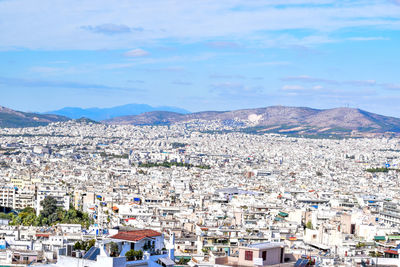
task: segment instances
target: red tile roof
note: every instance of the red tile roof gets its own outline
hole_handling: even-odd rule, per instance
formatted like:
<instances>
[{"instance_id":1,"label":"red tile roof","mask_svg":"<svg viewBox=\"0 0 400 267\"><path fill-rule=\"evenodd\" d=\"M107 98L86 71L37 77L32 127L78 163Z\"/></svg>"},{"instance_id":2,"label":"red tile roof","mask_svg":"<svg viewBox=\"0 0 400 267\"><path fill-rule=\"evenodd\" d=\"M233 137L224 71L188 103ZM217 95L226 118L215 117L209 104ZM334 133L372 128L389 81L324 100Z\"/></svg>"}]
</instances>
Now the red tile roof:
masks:
<instances>
[{"instance_id":1,"label":"red tile roof","mask_svg":"<svg viewBox=\"0 0 400 267\"><path fill-rule=\"evenodd\" d=\"M397 255L399 254L398 251L394 250L387 250L383 252L385 252L385 253Z\"/></svg>"},{"instance_id":2,"label":"red tile roof","mask_svg":"<svg viewBox=\"0 0 400 267\"><path fill-rule=\"evenodd\" d=\"M130 241L138 241L143 239L147 237L152 237L161 236L161 233L158 232L153 230L147 229L143 229L145 230L124 231L122 231L115 235L110 237L110 238L115 239Z\"/></svg>"},{"instance_id":3,"label":"red tile roof","mask_svg":"<svg viewBox=\"0 0 400 267\"><path fill-rule=\"evenodd\" d=\"M36 237L47 237L47 239L50 235L50 233L36 233Z\"/></svg>"}]
</instances>

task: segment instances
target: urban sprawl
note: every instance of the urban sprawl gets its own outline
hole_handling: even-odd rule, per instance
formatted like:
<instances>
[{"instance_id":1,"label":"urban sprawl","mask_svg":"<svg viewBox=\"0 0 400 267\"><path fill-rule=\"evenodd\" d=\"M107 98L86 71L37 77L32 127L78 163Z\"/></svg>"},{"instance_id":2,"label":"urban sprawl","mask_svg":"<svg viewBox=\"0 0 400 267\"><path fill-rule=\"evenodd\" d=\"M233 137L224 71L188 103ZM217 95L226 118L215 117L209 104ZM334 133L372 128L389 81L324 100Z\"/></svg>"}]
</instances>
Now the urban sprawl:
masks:
<instances>
[{"instance_id":1,"label":"urban sprawl","mask_svg":"<svg viewBox=\"0 0 400 267\"><path fill-rule=\"evenodd\" d=\"M400 232L399 183L400 139L390 137L331 139L306 138L264 133L253 134L235 131L235 123L193 121L162 126L107 125L81 121L67 121L40 127L0 129L0 265L75 266L293 266L399 266Z\"/></svg>"}]
</instances>

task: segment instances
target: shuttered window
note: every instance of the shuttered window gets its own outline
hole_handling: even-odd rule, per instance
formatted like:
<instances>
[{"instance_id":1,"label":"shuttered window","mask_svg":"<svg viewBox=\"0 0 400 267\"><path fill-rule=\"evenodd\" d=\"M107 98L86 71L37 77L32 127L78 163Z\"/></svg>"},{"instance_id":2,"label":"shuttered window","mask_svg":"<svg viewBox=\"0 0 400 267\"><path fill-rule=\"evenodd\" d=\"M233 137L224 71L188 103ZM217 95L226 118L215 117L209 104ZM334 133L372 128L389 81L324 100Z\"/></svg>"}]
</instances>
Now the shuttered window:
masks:
<instances>
[{"instance_id":1,"label":"shuttered window","mask_svg":"<svg viewBox=\"0 0 400 267\"><path fill-rule=\"evenodd\" d=\"M250 261L254 260L253 259L253 251L245 251L245 260Z\"/></svg>"}]
</instances>

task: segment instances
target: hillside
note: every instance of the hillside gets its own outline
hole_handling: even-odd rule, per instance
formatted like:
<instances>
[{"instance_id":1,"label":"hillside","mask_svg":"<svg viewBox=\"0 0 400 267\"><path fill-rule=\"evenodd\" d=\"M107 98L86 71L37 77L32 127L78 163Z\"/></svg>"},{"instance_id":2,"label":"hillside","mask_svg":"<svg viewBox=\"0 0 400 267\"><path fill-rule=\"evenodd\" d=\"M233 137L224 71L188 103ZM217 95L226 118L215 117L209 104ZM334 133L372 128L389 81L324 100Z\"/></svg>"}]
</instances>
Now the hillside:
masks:
<instances>
[{"instance_id":1,"label":"hillside","mask_svg":"<svg viewBox=\"0 0 400 267\"><path fill-rule=\"evenodd\" d=\"M34 113L29 113L17 111L7 108L0 106L0 127L5 128L31 127L46 125L52 122L65 121L69 120L69 118L63 116L55 115L46 115Z\"/></svg>"},{"instance_id":2,"label":"hillside","mask_svg":"<svg viewBox=\"0 0 400 267\"><path fill-rule=\"evenodd\" d=\"M357 133L384 133L389 132L400 133L400 119L392 117L384 116L353 108L315 109L304 107L271 106L271 107L220 112L212 111L184 114L169 112L149 112L134 116L130 116L118 117L104 122L108 124L156 125L159 124L171 124L179 122L184 122L192 120L204 120L208 121L215 120L223 121L238 120L243 122L249 127L257 127L257 131L268 132L274 132L290 134L314 134L318 135L331 134L347 135Z\"/></svg>"}]
</instances>

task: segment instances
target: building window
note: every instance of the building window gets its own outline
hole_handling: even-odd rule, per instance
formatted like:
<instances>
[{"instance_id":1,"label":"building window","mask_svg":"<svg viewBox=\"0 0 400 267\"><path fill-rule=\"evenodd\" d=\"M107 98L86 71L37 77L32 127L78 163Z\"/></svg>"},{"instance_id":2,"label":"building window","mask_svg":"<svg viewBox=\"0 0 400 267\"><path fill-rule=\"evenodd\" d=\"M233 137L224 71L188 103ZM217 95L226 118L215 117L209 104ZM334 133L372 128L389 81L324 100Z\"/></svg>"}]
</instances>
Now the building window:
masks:
<instances>
[{"instance_id":1,"label":"building window","mask_svg":"<svg viewBox=\"0 0 400 267\"><path fill-rule=\"evenodd\" d=\"M262 257L263 261L266 261L267 257L267 251L262 251Z\"/></svg>"},{"instance_id":2,"label":"building window","mask_svg":"<svg viewBox=\"0 0 400 267\"><path fill-rule=\"evenodd\" d=\"M253 259L253 251L245 251L245 260L250 261L254 260Z\"/></svg>"}]
</instances>

